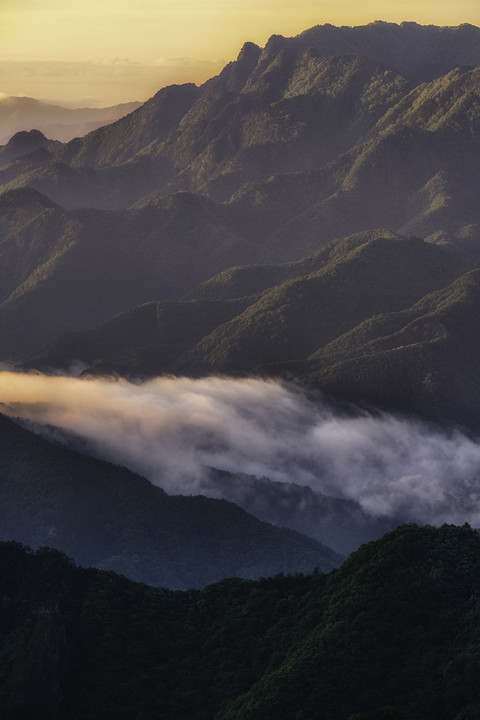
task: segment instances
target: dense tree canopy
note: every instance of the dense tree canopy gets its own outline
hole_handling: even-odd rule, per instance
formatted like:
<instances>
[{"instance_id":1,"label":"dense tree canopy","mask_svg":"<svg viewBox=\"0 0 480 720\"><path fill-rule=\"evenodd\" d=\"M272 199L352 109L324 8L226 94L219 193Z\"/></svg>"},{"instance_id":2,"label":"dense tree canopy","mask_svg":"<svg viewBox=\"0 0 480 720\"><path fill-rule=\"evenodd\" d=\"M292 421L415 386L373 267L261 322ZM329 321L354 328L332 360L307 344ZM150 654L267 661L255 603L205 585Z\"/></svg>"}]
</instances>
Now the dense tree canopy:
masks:
<instances>
[{"instance_id":1,"label":"dense tree canopy","mask_svg":"<svg viewBox=\"0 0 480 720\"><path fill-rule=\"evenodd\" d=\"M59 552L43 548L35 553L14 543L0 544L0 566L2 590L0 672L0 705L3 718L123 719L140 718L243 720L315 720L474 720L480 711L478 693L480 613L480 536L468 526L419 527L410 524L358 549L336 572L306 576L278 576L257 581L227 579L201 590L174 592L134 583L110 572L80 569Z\"/></svg>"}]
</instances>

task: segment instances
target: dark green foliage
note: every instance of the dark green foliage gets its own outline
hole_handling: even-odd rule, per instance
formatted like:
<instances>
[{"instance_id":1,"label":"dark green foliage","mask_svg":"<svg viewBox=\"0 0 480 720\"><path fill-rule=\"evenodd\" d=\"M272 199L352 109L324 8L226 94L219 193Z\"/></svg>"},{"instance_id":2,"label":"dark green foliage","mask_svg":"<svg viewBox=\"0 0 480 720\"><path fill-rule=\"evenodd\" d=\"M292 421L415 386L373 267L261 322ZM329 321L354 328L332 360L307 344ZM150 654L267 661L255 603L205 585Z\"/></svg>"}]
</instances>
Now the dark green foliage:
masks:
<instances>
[{"instance_id":1,"label":"dark green foliage","mask_svg":"<svg viewBox=\"0 0 480 720\"><path fill-rule=\"evenodd\" d=\"M0 415L0 539L16 539L34 546L50 545L66 552L82 564L116 570L136 580L177 588L198 587L231 575L251 578L283 572L307 572L316 567L327 570L339 564L341 557L316 541L289 530L271 526L252 517L232 503L198 496L169 496L143 478L123 468L85 456L49 442L21 428Z\"/></svg>"},{"instance_id":2,"label":"dark green foliage","mask_svg":"<svg viewBox=\"0 0 480 720\"><path fill-rule=\"evenodd\" d=\"M0 567L3 602L0 613L0 709L6 718L140 718L242 720L271 720L467 720L478 711L480 537L467 526L420 527L407 525L352 554L339 570L326 575L283 577L257 581L225 580L201 591L173 592L135 584L112 573L78 569L57 552L42 550L34 554L13 543L0 544Z\"/></svg>"},{"instance_id":3,"label":"dark green foliage","mask_svg":"<svg viewBox=\"0 0 480 720\"><path fill-rule=\"evenodd\" d=\"M387 701L403 713L424 718L455 718L460 708L452 698L456 695L462 706L476 701L477 689L470 665L466 674L463 663L476 646L475 618L478 601L478 535L469 528L419 529L413 526L407 526L377 542L364 546L347 560L339 571L327 578L326 593L327 601L322 622L279 667L270 672L243 698L234 703L231 710L220 714L221 718L300 718L323 717L318 708L325 707L325 717L346 718L355 710L378 708ZM453 668L457 666L459 673L455 678Z\"/></svg>"},{"instance_id":4,"label":"dark green foliage","mask_svg":"<svg viewBox=\"0 0 480 720\"><path fill-rule=\"evenodd\" d=\"M410 717L406 719L404 715L400 713L394 708L390 706L387 706L370 712L356 713L348 718L348 720L415 720L414 718Z\"/></svg>"}]
</instances>

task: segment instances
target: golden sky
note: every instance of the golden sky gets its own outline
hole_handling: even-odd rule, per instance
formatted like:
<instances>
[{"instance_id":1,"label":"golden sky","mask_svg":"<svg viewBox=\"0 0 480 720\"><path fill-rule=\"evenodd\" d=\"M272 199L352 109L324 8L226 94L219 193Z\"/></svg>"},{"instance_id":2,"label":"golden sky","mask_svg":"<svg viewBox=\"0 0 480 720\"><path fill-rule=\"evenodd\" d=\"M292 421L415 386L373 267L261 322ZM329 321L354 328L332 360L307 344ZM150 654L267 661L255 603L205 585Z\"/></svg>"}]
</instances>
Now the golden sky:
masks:
<instances>
[{"instance_id":1,"label":"golden sky","mask_svg":"<svg viewBox=\"0 0 480 720\"><path fill-rule=\"evenodd\" d=\"M200 82L217 73L226 62L235 58L244 41L251 40L263 46L271 34L294 35L316 24L357 25L380 19L395 22L411 20L424 24L455 25L467 22L480 26L480 0L283 0L0 0L0 94L28 96L78 104L105 105L132 100L145 100L164 85L175 82Z\"/></svg>"}]
</instances>

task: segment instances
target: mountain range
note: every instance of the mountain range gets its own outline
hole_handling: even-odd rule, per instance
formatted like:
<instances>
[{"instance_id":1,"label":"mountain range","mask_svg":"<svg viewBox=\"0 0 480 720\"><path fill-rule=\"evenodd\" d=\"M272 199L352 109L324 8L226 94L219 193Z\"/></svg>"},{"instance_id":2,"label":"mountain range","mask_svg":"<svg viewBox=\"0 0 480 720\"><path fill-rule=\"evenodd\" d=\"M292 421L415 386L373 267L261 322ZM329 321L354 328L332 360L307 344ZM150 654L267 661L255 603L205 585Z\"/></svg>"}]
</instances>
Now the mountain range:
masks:
<instances>
[{"instance_id":1,"label":"mountain range","mask_svg":"<svg viewBox=\"0 0 480 720\"><path fill-rule=\"evenodd\" d=\"M362 28L317 27L295 38L272 37L263 50L247 42L236 61L202 86L187 85L167 87L134 112L116 122L63 145L16 136L0 151L2 250L9 282L2 283L0 317L5 359L21 360L66 330L83 330L148 301L185 300L200 283L235 265L277 265L307 258L332 241L382 228L407 238L414 236L475 259L478 254L478 207L476 190L478 155L478 28L442 28L376 23Z\"/></svg>"},{"instance_id":2,"label":"mountain range","mask_svg":"<svg viewBox=\"0 0 480 720\"><path fill-rule=\"evenodd\" d=\"M479 429L477 408L480 397L476 369L480 348L478 344L478 304L479 262L446 246L403 237L387 231L372 231L329 243L312 256L289 264L233 267L195 288L185 300L147 303L125 312L91 330L67 332L29 357L26 364L37 369L69 368L76 359L85 362L93 373L115 372L135 376L163 374L253 373L280 377L312 386L338 399L414 414L430 420L452 422Z\"/></svg>"},{"instance_id":3,"label":"mountain range","mask_svg":"<svg viewBox=\"0 0 480 720\"><path fill-rule=\"evenodd\" d=\"M88 375L120 375L139 380L161 374L271 377L320 391L337 402L402 413L473 434L479 433L479 233L480 29L469 25L452 28L376 22L360 28L317 26L292 39L274 35L263 48L247 42L234 62L206 83L169 86L126 116L66 143L49 139L37 128L24 129L0 148L0 359L29 370L66 371L79 360ZM244 508L264 520L296 529L307 528L310 539L263 524L230 503L196 498L171 498L130 473L36 438L2 418L4 445L21 448L4 466L2 480L8 501L2 536L35 545L52 543L81 562L124 572L132 578L184 588L234 573L252 577L279 571L307 570L340 559L318 541L342 553L388 529L400 519L369 517L359 505L291 484L211 468L220 495L238 501L237 485L242 483ZM87 497L76 469L85 463L97 481ZM220 543L228 554L209 575L210 551ZM72 518L67 493L86 511L81 518ZM48 458L48 472L34 468L37 453ZM85 540L92 532L98 540L95 552L87 553ZM158 552L173 545L183 549L159 560ZM150 558L144 575L136 574L141 555ZM261 543L270 548L268 562L259 559ZM108 508L107 525L94 507ZM125 495L113 500L118 481ZM258 544L241 549L247 536ZM205 546L195 547L195 537L205 538ZM282 566L283 551L294 558ZM178 514L171 524L166 507ZM64 474L52 472L66 462ZM48 519L58 501L54 523ZM81 524L90 517L96 528ZM268 513L261 507L271 497Z\"/></svg>"}]
</instances>

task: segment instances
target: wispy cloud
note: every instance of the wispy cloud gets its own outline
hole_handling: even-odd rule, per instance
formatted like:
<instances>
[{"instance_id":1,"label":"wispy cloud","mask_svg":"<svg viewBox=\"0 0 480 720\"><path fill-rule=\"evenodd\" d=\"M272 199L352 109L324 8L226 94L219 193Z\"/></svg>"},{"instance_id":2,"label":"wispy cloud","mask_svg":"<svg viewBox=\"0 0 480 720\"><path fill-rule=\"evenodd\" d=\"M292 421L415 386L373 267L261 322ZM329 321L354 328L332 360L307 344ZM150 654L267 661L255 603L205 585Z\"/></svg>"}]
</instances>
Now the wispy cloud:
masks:
<instances>
[{"instance_id":1,"label":"wispy cloud","mask_svg":"<svg viewBox=\"0 0 480 720\"><path fill-rule=\"evenodd\" d=\"M173 493L194 493L204 487L206 466L307 485L324 493L356 500L370 513L395 515L421 522L466 522L480 526L480 444L456 431L448 434L425 424L384 414L372 415L358 412L347 415L337 412L317 398L312 400L297 390L275 382L256 379L233 380L219 377L202 379L159 378L135 385L124 380L84 379L3 372L0 376L0 399L4 412L57 426L88 441L97 454L136 470Z\"/></svg>"}]
</instances>

